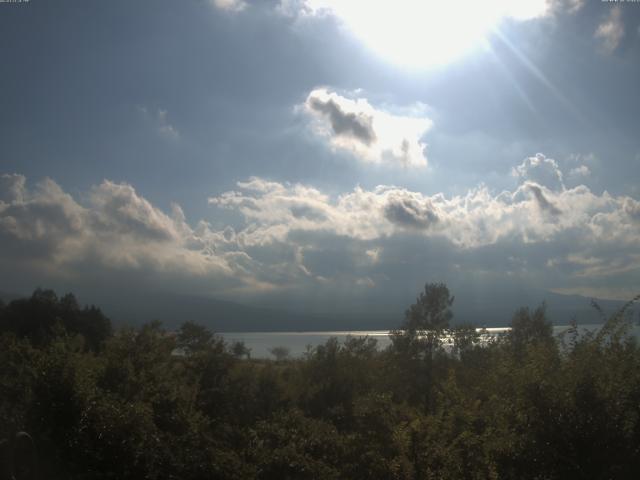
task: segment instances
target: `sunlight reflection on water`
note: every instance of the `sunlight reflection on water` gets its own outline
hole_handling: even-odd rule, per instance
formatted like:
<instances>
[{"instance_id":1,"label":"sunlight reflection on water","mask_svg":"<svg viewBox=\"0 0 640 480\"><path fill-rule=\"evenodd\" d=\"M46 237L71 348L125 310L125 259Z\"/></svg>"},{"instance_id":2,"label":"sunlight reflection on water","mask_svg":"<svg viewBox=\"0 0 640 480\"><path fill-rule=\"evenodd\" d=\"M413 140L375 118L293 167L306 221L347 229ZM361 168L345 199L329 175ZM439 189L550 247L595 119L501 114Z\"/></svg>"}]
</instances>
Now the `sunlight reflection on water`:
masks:
<instances>
[{"instance_id":1,"label":"sunlight reflection on water","mask_svg":"<svg viewBox=\"0 0 640 480\"><path fill-rule=\"evenodd\" d=\"M377 339L378 349L384 349L390 344L389 331L385 330L363 331L330 331L308 332L236 332L220 333L227 342L242 341L251 350L251 358L271 358L269 350L274 347L284 346L289 350L292 357L302 356L307 350L307 346L315 347L324 343L334 336L342 343L349 335L357 337L368 336ZM476 330L480 332L484 330L489 338L505 333L510 329L505 327L493 327ZM557 335L569 329L569 325L553 326L554 334ZM601 325L582 325L579 330L584 331L598 329ZM634 325L632 332L634 336L640 337L640 326Z\"/></svg>"}]
</instances>

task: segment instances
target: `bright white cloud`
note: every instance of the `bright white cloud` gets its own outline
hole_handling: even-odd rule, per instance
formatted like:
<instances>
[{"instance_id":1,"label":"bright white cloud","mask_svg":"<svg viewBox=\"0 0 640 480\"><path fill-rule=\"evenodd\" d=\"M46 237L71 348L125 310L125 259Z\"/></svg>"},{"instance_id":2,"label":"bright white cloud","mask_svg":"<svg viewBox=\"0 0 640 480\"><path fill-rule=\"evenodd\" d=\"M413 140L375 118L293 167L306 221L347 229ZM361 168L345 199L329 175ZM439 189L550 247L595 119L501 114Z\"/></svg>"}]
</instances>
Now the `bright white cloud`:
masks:
<instances>
[{"instance_id":1,"label":"bright white cloud","mask_svg":"<svg viewBox=\"0 0 640 480\"><path fill-rule=\"evenodd\" d=\"M211 0L214 6L222 10L234 12L241 11L246 8L247 4L244 0Z\"/></svg>"},{"instance_id":2,"label":"bright white cloud","mask_svg":"<svg viewBox=\"0 0 640 480\"><path fill-rule=\"evenodd\" d=\"M587 238L600 239L604 237L632 242L639 239L640 231L635 220L635 201L627 197L613 197L606 193L600 196L594 194L585 186L558 191L527 181L511 192L507 191L494 195L485 186L469 191L466 195L447 198L441 194L429 196L393 186L379 186L372 190L356 189L333 200L315 189L301 185L273 184L254 177L248 182L239 184L240 189L210 199L210 204L240 212L252 227L244 232L246 244L255 244L273 241L285 241L291 231L321 231L365 241L391 236L397 233L408 232L427 237L443 237L453 244L468 249L494 244L504 239L516 238L525 243L551 241L561 232L581 230ZM265 183L272 187L262 188Z\"/></svg>"},{"instance_id":3,"label":"bright white cloud","mask_svg":"<svg viewBox=\"0 0 640 480\"><path fill-rule=\"evenodd\" d=\"M602 289L610 296L624 297L630 289L640 289L640 201L629 197L595 193L583 185L560 189L562 174L552 160L537 154L516 167L520 184L511 191L493 192L482 185L458 196L430 195L395 186L359 187L334 197L308 185L276 182L256 177L237 183L237 189L210 198L211 206L237 212L242 220L238 225L215 229L206 221L190 224L177 204L166 213L138 194L131 185L105 181L92 188L82 204L48 178L30 188L22 175L0 176L0 264L30 268L53 275L81 278L88 271L129 276L139 271L176 288L188 281L191 289L221 294L279 289L365 289L385 288L385 282L398 280L399 270L406 277L406 269L443 273L463 268L466 276L491 271L537 278L550 288L582 289L582 293ZM533 179L543 169L551 183L543 184Z\"/></svg>"},{"instance_id":4,"label":"bright white cloud","mask_svg":"<svg viewBox=\"0 0 640 480\"><path fill-rule=\"evenodd\" d=\"M166 214L137 194L132 186L106 181L92 189L87 205L80 204L52 180L47 179L39 183L32 189L27 188L25 177L18 175L2 175L0 185L0 244L2 248L1 263L22 262L40 270L64 277L89 269L104 271L146 271L178 276L193 276L217 283L223 289L231 285L254 282L255 275L246 276L239 259L223 249L219 253L217 246L228 244L226 232L211 232L204 222L193 229L187 224L179 207L175 206L171 215Z\"/></svg>"},{"instance_id":5,"label":"bright white cloud","mask_svg":"<svg viewBox=\"0 0 640 480\"><path fill-rule=\"evenodd\" d=\"M1 175L0 191L0 243L3 247L4 254L10 258L30 261L44 259L56 259L63 258L69 250L77 248L78 239L82 237L86 218L84 209L79 205L52 180L47 179L39 183L33 191L27 190L25 177L17 174L7 175Z\"/></svg>"},{"instance_id":6,"label":"bright white cloud","mask_svg":"<svg viewBox=\"0 0 640 480\"><path fill-rule=\"evenodd\" d=\"M622 19L622 9L618 6L616 6L611 8L610 12L606 19L599 25L595 33L595 38L599 39L602 43L601 45L604 52L609 54L614 52L618 47L625 33L624 26Z\"/></svg>"},{"instance_id":7,"label":"bright white cloud","mask_svg":"<svg viewBox=\"0 0 640 480\"><path fill-rule=\"evenodd\" d=\"M549 158L538 152L535 156L527 158L518 166L511 171L513 175L523 180L528 180L544 186L552 190L557 191L564 190L563 175L558 164L554 159Z\"/></svg>"},{"instance_id":8,"label":"bright white cloud","mask_svg":"<svg viewBox=\"0 0 640 480\"><path fill-rule=\"evenodd\" d=\"M597 195L584 185L566 189L562 183L562 173L555 162L539 154L526 160L514 170L521 172L521 183L515 190L493 193L483 185L460 196L428 195L393 186L379 186L371 190L359 188L332 198L309 186L271 182L256 178L238 184L239 189L210 199L210 204L241 213L248 226L236 233L243 245L264 247L270 244L297 245L299 261L308 277L319 276L314 266L308 264L308 252L321 250L329 237L362 245L353 254L363 257L353 265L361 265L360 278L371 277L371 268L389 263L384 260L390 256L401 262L413 257L429 245L448 245L445 255L454 264L463 265L470 275L479 264L485 270L519 267L524 276L543 275L550 284L570 285L583 284L585 293L602 287L609 297L624 298L630 289L640 289L640 281L628 283L615 294L611 279L616 276L640 271L640 202L625 196L614 197L607 193ZM495 258L482 259L485 249L510 252L519 263L495 266ZM403 237L416 239L411 250L404 246ZM532 181L536 174L547 181L546 185ZM527 261L532 250L537 257ZM332 278L323 270L322 279ZM589 266L579 259L589 259Z\"/></svg>"},{"instance_id":9,"label":"bright white cloud","mask_svg":"<svg viewBox=\"0 0 640 480\"><path fill-rule=\"evenodd\" d=\"M333 148L349 151L364 162L405 166L427 166L427 159L425 152L426 145L422 140L423 135L431 128L432 121L425 117L397 115L381 109L376 109L364 98L351 99L322 88L311 91L302 107L314 120L312 127L315 133L328 139Z\"/></svg>"}]
</instances>

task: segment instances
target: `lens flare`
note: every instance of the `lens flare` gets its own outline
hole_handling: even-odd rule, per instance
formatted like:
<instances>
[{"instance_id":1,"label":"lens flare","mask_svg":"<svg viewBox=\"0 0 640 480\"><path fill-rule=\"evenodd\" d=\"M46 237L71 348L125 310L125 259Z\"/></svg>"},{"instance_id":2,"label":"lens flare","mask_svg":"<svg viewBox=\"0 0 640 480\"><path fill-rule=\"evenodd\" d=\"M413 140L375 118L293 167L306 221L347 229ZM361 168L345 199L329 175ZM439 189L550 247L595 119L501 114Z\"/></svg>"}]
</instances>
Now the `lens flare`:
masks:
<instances>
[{"instance_id":1,"label":"lens flare","mask_svg":"<svg viewBox=\"0 0 640 480\"><path fill-rule=\"evenodd\" d=\"M401 0L365 2L361 0L307 0L307 4L314 13L330 13L339 18L348 29L374 52L388 61L403 67L426 67L445 64L480 46L488 32L501 20L508 17L523 20L537 17L546 14L547 0L524 0L516 2L504 0L461 2Z\"/></svg>"}]
</instances>

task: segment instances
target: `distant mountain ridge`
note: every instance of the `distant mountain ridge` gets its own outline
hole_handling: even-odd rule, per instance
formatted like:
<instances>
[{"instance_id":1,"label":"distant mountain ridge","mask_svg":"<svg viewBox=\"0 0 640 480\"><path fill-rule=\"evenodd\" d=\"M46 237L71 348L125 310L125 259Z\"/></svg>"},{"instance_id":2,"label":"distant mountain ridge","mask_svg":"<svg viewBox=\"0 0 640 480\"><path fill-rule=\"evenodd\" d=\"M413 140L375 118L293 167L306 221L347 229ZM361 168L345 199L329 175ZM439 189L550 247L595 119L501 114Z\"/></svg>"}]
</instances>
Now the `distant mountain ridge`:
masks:
<instances>
[{"instance_id":1,"label":"distant mountain ridge","mask_svg":"<svg viewBox=\"0 0 640 480\"><path fill-rule=\"evenodd\" d=\"M300 331L345 329L356 328L358 321L350 318L314 315L282 309L246 305L230 301L189 295L149 295L144 302L140 302L136 305L122 305L112 304L105 307L105 311L116 323L141 323L152 320L159 320L170 329L176 327L185 321L191 321L205 325L216 332L281 331ZM384 328L379 323L377 327Z\"/></svg>"},{"instance_id":2,"label":"distant mountain ridge","mask_svg":"<svg viewBox=\"0 0 640 480\"><path fill-rule=\"evenodd\" d=\"M147 294L77 295L81 304L95 304L117 324L132 324L137 325L154 320L160 320L167 328L174 329L187 320L200 323L217 332L238 332L313 331L384 330L398 327L403 318L404 309L378 308L374 305L370 314L354 315L319 313L309 313L273 307L265 307L200 296L159 293L145 293ZM577 295L563 295L550 292L538 291L531 294L528 302L523 302L513 296L508 295L475 299L455 298L453 323L471 323L478 326L497 327L508 325L515 310L523 306L537 307L542 301L546 301L548 317L555 324L567 324L574 318L581 324L598 323L602 320L598 313L591 305L591 299ZM596 300L606 314L612 314L625 303L620 301ZM6 302L25 296L0 292L0 298Z\"/></svg>"},{"instance_id":3,"label":"distant mountain ridge","mask_svg":"<svg viewBox=\"0 0 640 480\"><path fill-rule=\"evenodd\" d=\"M547 316L555 325L566 325L575 319L578 323L585 324L601 323L602 318L598 311L592 306L592 301L596 301L607 316L614 313L623 306L626 302L614 300L593 299L577 295L565 295L547 291L536 291L528 295L527 301L514 296L505 295L501 298L487 299L483 302L470 303L461 305L456 309L454 304L455 319L462 320L472 319L471 323L478 325L499 327L508 325L514 312L522 307L536 308L544 302L546 306Z\"/></svg>"}]
</instances>

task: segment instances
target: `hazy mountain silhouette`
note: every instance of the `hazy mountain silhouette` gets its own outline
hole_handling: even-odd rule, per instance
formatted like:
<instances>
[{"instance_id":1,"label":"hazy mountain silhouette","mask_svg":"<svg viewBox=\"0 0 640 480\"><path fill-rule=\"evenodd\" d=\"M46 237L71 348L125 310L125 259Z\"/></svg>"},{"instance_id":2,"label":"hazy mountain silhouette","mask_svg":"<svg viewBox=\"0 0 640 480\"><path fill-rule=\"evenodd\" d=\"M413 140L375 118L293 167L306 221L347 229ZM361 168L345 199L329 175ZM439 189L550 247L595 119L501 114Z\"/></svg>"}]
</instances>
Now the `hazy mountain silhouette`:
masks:
<instances>
[{"instance_id":1,"label":"hazy mountain silhouette","mask_svg":"<svg viewBox=\"0 0 640 480\"><path fill-rule=\"evenodd\" d=\"M389 329L398 327L411 300L405 305L380 301L374 301L360 309L360 313L333 314L326 312L304 312L300 305L295 309L251 305L201 296L160 293L139 293L131 294L107 292L91 296L80 292L78 298L81 304L96 304L117 324L131 324L138 325L153 320L160 320L168 328L175 328L186 321L193 321L204 325L217 332L244 331L312 331ZM453 324L467 322L480 326L495 327L508 325L515 310L523 306L534 308L545 300L549 319L555 324L566 325L575 317L580 324L598 323L601 319L598 313L591 305L591 299L577 295L563 295L546 291L529 289L525 292L512 290L485 292L472 296L455 294ZM624 302L598 299L598 303L607 314L615 312ZM7 302L25 295L12 294L0 292L0 298ZM58 294L67 293L59 290Z\"/></svg>"},{"instance_id":2,"label":"hazy mountain silhouette","mask_svg":"<svg viewBox=\"0 0 640 480\"><path fill-rule=\"evenodd\" d=\"M230 301L196 296L184 295L150 294L125 303L110 303L104 305L105 312L117 323L131 323L138 324L151 320L161 320L168 328L174 328L186 321L193 321L204 325L217 332L242 331L285 331L340 330L374 328L387 328L384 321L365 322L361 319L336 316L321 316L282 309L246 305Z\"/></svg>"}]
</instances>

